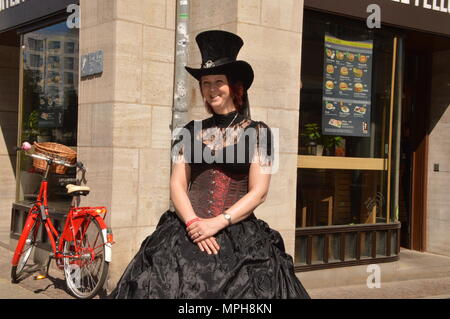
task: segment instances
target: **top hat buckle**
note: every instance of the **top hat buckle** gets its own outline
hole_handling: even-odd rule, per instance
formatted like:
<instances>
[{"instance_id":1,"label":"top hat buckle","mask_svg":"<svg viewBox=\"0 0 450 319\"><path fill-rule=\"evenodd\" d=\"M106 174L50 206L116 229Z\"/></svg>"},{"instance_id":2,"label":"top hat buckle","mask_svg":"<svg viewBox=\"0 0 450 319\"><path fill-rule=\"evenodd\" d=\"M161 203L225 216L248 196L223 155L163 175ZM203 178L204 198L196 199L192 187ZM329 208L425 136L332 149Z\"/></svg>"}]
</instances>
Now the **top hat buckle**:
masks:
<instances>
[{"instance_id":1,"label":"top hat buckle","mask_svg":"<svg viewBox=\"0 0 450 319\"><path fill-rule=\"evenodd\" d=\"M203 68L208 68L215 67L215 63L211 60L209 60L205 62L203 66L205 67Z\"/></svg>"}]
</instances>

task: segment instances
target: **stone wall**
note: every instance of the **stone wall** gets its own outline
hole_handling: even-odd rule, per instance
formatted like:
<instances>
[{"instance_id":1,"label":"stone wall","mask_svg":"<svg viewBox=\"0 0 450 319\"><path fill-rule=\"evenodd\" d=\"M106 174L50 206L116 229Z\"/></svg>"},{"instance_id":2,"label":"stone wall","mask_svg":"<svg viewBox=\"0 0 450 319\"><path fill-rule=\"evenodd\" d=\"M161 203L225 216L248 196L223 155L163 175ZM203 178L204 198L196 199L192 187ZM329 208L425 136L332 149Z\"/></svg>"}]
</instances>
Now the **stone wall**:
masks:
<instances>
[{"instance_id":1,"label":"stone wall","mask_svg":"<svg viewBox=\"0 0 450 319\"><path fill-rule=\"evenodd\" d=\"M92 191L82 204L91 205L106 205L109 209L108 223L112 226L116 242L113 248L113 261L111 265L109 287L113 286L138 249L142 240L154 230L160 216L169 206L170 140L170 130L173 83L175 27L175 0L81 0L80 55L99 50L104 50L104 71L101 77L80 81L79 112L79 159L84 161L88 170L87 179Z\"/></svg>"},{"instance_id":2,"label":"stone wall","mask_svg":"<svg viewBox=\"0 0 450 319\"><path fill-rule=\"evenodd\" d=\"M9 236L12 204L15 200L16 182L16 152L12 149L17 143L18 119L19 74L19 58L20 52L19 47L1 45L1 38L0 40L0 242L5 245L9 245Z\"/></svg>"},{"instance_id":3,"label":"stone wall","mask_svg":"<svg viewBox=\"0 0 450 319\"><path fill-rule=\"evenodd\" d=\"M81 0L80 54L104 50L104 71L101 76L80 81L78 156L86 164L88 185L92 188L91 194L83 200L82 205L105 205L111 210L107 221L112 226L116 242L113 248L113 262L110 268L109 288L114 286L126 266L139 248L142 240L154 230L161 214L169 208L170 150L170 126L172 113L176 0ZM211 1L195 0L191 2L190 23L190 65L200 65L200 57L195 41L195 34L206 29L222 29L237 33L244 39L245 45L239 57L251 63L254 68L256 77L249 94L253 119L265 121L271 128L280 128L281 157L280 170L273 176L271 188L267 201L256 210L257 215L283 234L289 254L294 254L295 230L296 168L299 105L301 32L303 1L257 1L249 0ZM196 81L191 79L188 85L192 97L189 113L191 119L200 119L208 116L203 108Z\"/></svg>"},{"instance_id":4,"label":"stone wall","mask_svg":"<svg viewBox=\"0 0 450 319\"><path fill-rule=\"evenodd\" d=\"M450 256L450 236L448 235L450 228L450 205L448 200L448 196L450 187L450 80L450 51L443 51L434 53L433 58L433 69L431 101L429 132L427 204L427 236L426 240L427 244L426 251ZM439 164L440 168L439 172L434 172L434 163Z\"/></svg>"}]
</instances>

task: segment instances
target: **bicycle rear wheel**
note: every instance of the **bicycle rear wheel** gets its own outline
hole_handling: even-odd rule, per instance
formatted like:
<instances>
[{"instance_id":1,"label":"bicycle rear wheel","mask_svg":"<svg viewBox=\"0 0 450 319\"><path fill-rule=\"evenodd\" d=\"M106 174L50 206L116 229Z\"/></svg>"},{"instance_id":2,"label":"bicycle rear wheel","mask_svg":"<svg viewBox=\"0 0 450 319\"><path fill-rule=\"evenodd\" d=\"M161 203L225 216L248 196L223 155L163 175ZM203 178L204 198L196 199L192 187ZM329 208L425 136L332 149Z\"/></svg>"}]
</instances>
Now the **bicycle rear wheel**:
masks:
<instances>
[{"instance_id":1,"label":"bicycle rear wheel","mask_svg":"<svg viewBox=\"0 0 450 319\"><path fill-rule=\"evenodd\" d=\"M17 283L21 274L22 274L28 261L28 260L32 253L37 242L37 237L40 225L40 218L36 217L30 216L26 223L22 233L17 244L12 263L13 265L11 271L11 279L12 283Z\"/></svg>"},{"instance_id":2,"label":"bicycle rear wheel","mask_svg":"<svg viewBox=\"0 0 450 319\"><path fill-rule=\"evenodd\" d=\"M77 232L74 237L74 241L66 241L64 244L64 256L74 255L74 258L68 257L64 257L64 269L67 286L73 295L78 298L83 299L93 298L103 287L107 277L109 264L105 259L105 242L103 237L101 228L93 216L87 215L85 220Z\"/></svg>"}]
</instances>

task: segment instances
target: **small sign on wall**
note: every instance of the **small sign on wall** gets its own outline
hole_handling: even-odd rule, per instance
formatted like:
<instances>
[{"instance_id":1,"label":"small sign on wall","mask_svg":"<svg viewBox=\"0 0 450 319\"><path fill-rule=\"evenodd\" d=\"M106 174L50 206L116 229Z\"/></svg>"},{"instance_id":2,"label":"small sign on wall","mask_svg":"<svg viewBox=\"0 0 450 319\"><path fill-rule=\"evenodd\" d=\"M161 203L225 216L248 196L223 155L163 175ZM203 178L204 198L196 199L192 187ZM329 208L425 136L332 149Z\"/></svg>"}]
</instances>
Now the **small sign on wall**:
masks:
<instances>
[{"instance_id":1,"label":"small sign on wall","mask_svg":"<svg viewBox=\"0 0 450 319\"><path fill-rule=\"evenodd\" d=\"M100 50L99 51L85 55L81 55L81 78L89 77L103 73L103 52L104 51Z\"/></svg>"}]
</instances>

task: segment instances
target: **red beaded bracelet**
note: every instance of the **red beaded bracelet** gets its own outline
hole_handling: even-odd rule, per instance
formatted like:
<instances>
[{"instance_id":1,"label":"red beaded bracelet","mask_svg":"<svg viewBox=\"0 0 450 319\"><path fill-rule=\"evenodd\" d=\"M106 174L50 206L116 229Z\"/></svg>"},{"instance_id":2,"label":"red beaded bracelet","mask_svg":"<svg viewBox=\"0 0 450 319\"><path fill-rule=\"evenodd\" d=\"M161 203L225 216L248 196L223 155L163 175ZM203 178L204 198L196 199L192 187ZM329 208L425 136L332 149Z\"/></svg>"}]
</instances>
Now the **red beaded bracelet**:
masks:
<instances>
[{"instance_id":1,"label":"red beaded bracelet","mask_svg":"<svg viewBox=\"0 0 450 319\"><path fill-rule=\"evenodd\" d=\"M191 220L186 223L186 228L187 228L194 223L200 220L200 219L201 218L197 217Z\"/></svg>"}]
</instances>

